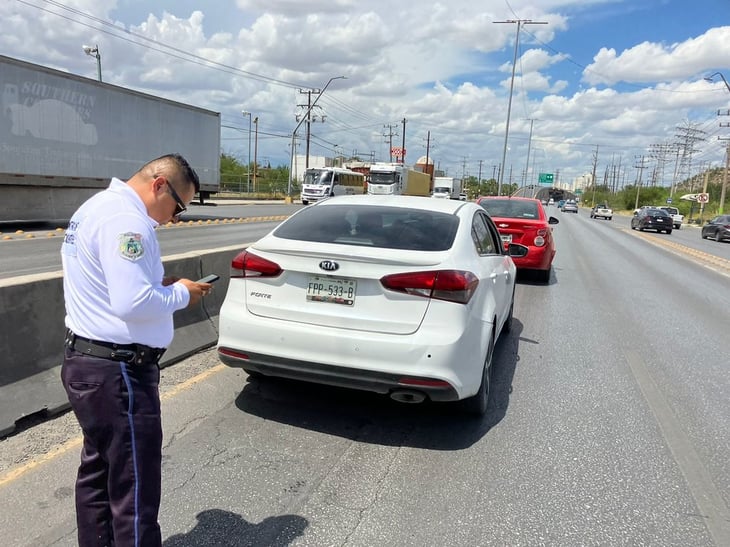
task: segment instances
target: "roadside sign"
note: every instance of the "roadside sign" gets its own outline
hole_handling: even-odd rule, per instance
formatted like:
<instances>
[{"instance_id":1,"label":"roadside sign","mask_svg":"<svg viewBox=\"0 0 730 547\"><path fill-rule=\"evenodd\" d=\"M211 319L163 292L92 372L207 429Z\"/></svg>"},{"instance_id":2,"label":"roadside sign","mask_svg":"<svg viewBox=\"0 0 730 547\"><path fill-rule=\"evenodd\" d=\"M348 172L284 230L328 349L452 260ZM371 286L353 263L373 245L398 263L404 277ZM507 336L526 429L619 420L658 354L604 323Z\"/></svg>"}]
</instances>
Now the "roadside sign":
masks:
<instances>
[{"instance_id":1,"label":"roadside sign","mask_svg":"<svg viewBox=\"0 0 730 547\"><path fill-rule=\"evenodd\" d=\"M539 184L548 184L552 185L554 181L554 174L552 173L539 173Z\"/></svg>"},{"instance_id":2,"label":"roadside sign","mask_svg":"<svg viewBox=\"0 0 730 547\"><path fill-rule=\"evenodd\" d=\"M709 194L707 193L701 193L697 195L697 202L700 203L705 204L709 202Z\"/></svg>"},{"instance_id":3,"label":"roadside sign","mask_svg":"<svg viewBox=\"0 0 730 547\"><path fill-rule=\"evenodd\" d=\"M405 156L405 149L402 147L392 147L391 150L391 155L397 158L401 158Z\"/></svg>"},{"instance_id":4,"label":"roadside sign","mask_svg":"<svg viewBox=\"0 0 730 547\"><path fill-rule=\"evenodd\" d=\"M667 198L666 202L667 204L671 204L673 202L672 198Z\"/></svg>"}]
</instances>

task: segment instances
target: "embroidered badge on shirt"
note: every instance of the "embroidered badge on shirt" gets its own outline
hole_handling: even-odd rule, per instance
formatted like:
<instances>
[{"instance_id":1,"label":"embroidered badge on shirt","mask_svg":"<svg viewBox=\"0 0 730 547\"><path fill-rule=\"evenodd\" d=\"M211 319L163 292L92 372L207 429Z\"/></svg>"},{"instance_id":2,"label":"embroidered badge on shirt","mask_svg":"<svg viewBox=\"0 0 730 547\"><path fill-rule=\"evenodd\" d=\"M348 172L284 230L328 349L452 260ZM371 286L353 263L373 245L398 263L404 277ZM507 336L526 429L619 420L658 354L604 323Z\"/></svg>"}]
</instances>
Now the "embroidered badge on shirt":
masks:
<instances>
[{"instance_id":1,"label":"embroidered badge on shirt","mask_svg":"<svg viewBox=\"0 0 730 547\"><path fill-rule=\"evenodd\" d=\"M144 255L144 249L142 243L142 234L128 232L119 235L119 251L122 257L132 261L136 261Z\"/></svg>"}]
</instances>

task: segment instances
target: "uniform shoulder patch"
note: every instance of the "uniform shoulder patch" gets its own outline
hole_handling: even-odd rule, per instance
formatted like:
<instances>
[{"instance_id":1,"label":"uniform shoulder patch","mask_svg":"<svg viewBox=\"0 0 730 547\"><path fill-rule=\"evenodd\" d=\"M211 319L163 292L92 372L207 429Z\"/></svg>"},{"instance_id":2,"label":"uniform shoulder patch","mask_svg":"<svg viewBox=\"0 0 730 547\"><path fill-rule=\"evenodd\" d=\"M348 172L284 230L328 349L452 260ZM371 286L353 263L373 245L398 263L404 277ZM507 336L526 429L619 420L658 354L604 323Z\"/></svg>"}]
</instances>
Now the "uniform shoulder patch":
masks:
<instances>
[{"instance_id":1,"label":"uniform shoulder patch","mask_svg":"<svg viewBox=\"0 0 730 547\"><path fill-rule=\"evenodd\" d=\"M126 259L132 261L136 261L143 257L144 253L144 248L142 242L142 235L138 233L127 232L118 235L118 249L121 256Z\"/></svg>"}]
</instances>

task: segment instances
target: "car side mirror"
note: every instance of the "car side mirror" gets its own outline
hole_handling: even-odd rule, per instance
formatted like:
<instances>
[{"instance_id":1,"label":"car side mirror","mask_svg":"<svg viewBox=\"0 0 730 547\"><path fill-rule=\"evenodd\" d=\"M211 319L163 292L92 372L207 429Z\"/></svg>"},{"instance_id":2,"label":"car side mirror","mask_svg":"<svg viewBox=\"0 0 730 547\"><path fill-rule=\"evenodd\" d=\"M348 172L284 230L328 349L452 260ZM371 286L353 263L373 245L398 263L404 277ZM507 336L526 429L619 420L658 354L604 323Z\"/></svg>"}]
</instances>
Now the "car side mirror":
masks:
<instances>
[{"instance_id":1,"label":"car side mirror","mask_svg":"<svg viewBox=\"0 0 730 547\"><path fill-rule=\"evenodd\" d=\"M528 247L523 245L514 243L510 243L508 246L508 255L511 257L521 258L527 255L529 251Z\"/></svg>"},{"instance_id":2,"label":"car side mirror","mask_svg":"<svg viewBox=\"0 0 730 547\"><path fill-rule=\"evenodd\" d=\"M555 218L557 217L550 216L548 220L548 223L551 224L557 224L559 223L559 219Z\"/></svg>"}]
</instances>

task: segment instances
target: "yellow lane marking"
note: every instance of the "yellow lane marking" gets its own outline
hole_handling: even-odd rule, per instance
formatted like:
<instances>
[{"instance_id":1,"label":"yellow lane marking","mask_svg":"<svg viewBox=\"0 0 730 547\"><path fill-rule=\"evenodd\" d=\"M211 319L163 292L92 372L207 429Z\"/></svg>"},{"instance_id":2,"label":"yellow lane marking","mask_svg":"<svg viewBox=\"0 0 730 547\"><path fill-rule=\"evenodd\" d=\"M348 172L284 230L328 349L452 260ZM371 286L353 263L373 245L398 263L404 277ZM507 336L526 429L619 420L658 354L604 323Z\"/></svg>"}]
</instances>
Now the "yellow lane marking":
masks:
<instances>
[{"instance_id":1,"label":"yellow lane marking","mask_svg":"<svg viewBox=\"0 0 730 547\"><path fill-rule=\"evenodd\" d=\"M687 258L691 257L696 259L700 262L714 270L726 275L730 275L730 260L720 257L671 241L666 240L654 235L630 229L623 228L621 229L643 239L655 245L666 248L675 254L682 257Z\"/></svg>"},{"instance_id":2,"label":"yellow lane marking","mask_svg":"<svg viewBox=\"0 0 730 547\"><path fill-rule=\"evenodd\" d=\"M18 467L10 470L0 475L0 487L17 479L39 466L51 461L72 449L80 446L84 437L79 435L53 448L48 453L41 455ZM227 365L219 364L175 386L160 396L161 401L165 401L201 382L213 375L227 368Z\"/></svg>"}]
</instances>

